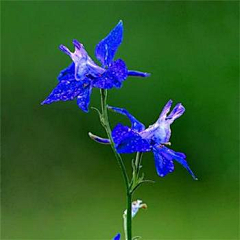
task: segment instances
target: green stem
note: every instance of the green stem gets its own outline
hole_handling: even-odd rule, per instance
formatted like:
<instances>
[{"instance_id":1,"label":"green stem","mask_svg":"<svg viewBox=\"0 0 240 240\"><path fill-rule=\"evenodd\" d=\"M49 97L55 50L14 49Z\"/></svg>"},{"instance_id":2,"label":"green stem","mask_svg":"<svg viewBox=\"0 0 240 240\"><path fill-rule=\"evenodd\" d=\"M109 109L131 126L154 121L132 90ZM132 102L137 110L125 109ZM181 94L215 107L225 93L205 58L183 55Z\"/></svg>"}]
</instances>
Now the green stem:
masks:
<instances>
[{"instance_id":1,"label":"green stem","mask_svg":"<svg viewBox=\"0 0 240 240\"><path fill-rule=\"evenodd\" d=\"M120 154L116 151L112 137L111 132L111 130L108 118L107 99L107 90L103 89L100 89L101 99L101 106L102 110L101 117L101 122L106 132L109 139L110 139L110 143L115 156L117 160L121 170L126 188L127 202L127 240L132 240L132 218L131 214L132 210L132 195L130 191L129 180L126 169Z\"/></svg>"},{"instance_id":2,"label":"green stem","mask_svg":"<svg viewBox=\"0 0 240 240\"><path fill-rule=\"evenodd\" d=\"M132 194L129 192L127 195L127 240L132 240Z\"/></svg>"}]
</instances>

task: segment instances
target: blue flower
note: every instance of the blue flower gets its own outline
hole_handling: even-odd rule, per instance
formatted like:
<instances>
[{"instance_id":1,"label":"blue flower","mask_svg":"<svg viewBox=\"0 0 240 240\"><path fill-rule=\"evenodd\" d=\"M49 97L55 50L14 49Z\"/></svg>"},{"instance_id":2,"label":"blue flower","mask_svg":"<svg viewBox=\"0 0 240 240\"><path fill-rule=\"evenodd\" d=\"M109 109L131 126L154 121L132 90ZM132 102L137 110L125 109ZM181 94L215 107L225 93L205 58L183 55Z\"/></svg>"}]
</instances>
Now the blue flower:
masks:
<instances>
[{"instance_id":1,"label":"blue flower","mask_svg":"<svg viewBox=\"0 0 240 240\"><path fill-rule=\"evenodd\" d=\"M169 100L163 109L157 121L152 125L145 129L145 126L129 113L127 110L119 108L113 107L108 107L112 110L116 112L124 115L128 117L131 123L131 127L125 126L119 124L113 129L112 133L112 137L116 148L119 154L120 153L149 152L153 152L154 157L155 161L155 165L157 172L160 177L164 177L169 173L173 172L174 168L173 160L179 162L183 167L187 169L194 179L197 180L197 179L192 171L189 167L187 163L185 154L171 150L165 145L170 145L169 138L170 140L171 132L170 125L179 117L184 113L185 109L181 103L177 104L169 114L173 100Z\"/></svg>"},{"instance_id":2,"label":"blue flower","mask_svg":"<svg viewBox=\"0 0 240 240\"><path fill-rule=\"evenodd\" d=\"M63 101L67 101L76 99L78 105L84 112L88 112L88 109L92 88L108 89L121 87L123 82L129 76L146 77L150 74L132 70L128 70L124 61L120 59L114 60L115 54L123 39L123 25L122 21L120 21L111 32L102 40L97 45L95 51L95 56L100 62L102 66L98 66L90 57L86 51L83 45L76 40L72 40L76 50L72 53L67 47L60 45L60 50L67 54L72 59L72 63L66 68L61 71L58 77L59 82L47 98L41 104L51 104L52 102Z\"/></svg>"}]
</instances>

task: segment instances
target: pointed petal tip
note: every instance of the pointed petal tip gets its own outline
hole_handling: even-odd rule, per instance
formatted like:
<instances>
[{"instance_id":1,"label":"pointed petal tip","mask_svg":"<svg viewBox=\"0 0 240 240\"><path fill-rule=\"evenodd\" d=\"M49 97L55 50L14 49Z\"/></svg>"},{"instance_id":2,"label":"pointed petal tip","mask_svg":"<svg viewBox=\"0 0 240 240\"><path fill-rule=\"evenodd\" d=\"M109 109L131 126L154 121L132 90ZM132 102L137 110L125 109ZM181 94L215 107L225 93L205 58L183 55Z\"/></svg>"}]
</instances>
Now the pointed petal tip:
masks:
<instances>
[{"instance_id":1,"label":"pointed petal tip","mask_svg":"<svg viewBox=\"0 0 240 240\"><path fill-rule=\"evenodd\" d=\"M192 176L195 181L196 181L200 180L194 175Z\"/></svg>"},{"instance_id":2,"label":"pointed petal tip","mask_svg":"<svg viewBox=\"0 0 240 240\"><path fill-rule=\"evenodd\" d=\"M65 47L63 44L62 44L60 46L59 44L59 48L62 52Z\"/></svg>"},{"instance_id":3,"label":"pointed petal tip","mask_svg":"<svg viewBox=\"0 0 240 240\"><path fill-rule=\"evenodd\" d=\"M90 132L88 132L89 137L92 138L94 135Z\"/></svg>"},{"instance_id":4,"label":"pointed petal tip","mask_svg":"<svg viewBox=\"0 0 240 240\"><path fill-rule=\"evenodd\" d=\"M83 112L88 113L90 111L87 109L82 109Z\"/></svg>"},{"instance_id":5,"label":"pointed petal tip","mask_svg":"<svg viewBox=\"0 0 240 240\"><path fill-rule=\"evenodd\" d=\"M128 70L128 76L141 77L147 77L151 76L151 74L146 72L137 71L133 70Z\"/></svg>"},{"instance_id":6,"label":"pointed petal tip","mask_svg":"<svg viewBox=\"0 0 240 240\"><path fill-rule=\"evenodd\" d=\"M107 105L107 108L112 111L114 111L114 107Z\"/></svg>"},{"instance_id":7,"label":"pointed petal tip","mask_svg":"<svg viewBox=\"0 0 240 240\"><path fill-rule=\"evenodd\" d=\"M59 47L60 50L68 55L71 55L71 51L65 46L61 44Z\"/></svg>"},{"instance_id":8,"label":"pointed petal tip","mask_svg":"<svg viewBox=\"0 0 240 240\"><path fill-rule=\"evenodd\" d=\"M110 144L110 140L105 138L103 138L91 133L90 131L88 134L91 139L98 143L103 144Z\"/></svg>"},{"instance_id":9,"label":"pointed petal tip","mask_svg":"<svg viewBox=\"0 0 240 240\"><path fill-rule=\"evenodd\" d=\"M121 236L119 232L113 239L114 240L120 240L120 238Z\"/></svg>"},{"instance_id":10,"label":"pointed petal tip","mask_svg":"<svg viewBox=\"0 0 240 240\"><path fill-rule=\"evenodd\" d=\"M75 47L80 50L82 48L82 44L77 40L75 39L74 38L72 42Z\"/></svg>"},{"instance_id":11,"label":"pointed petal tip","mask_svg":"<svg viewBox=\"0 0 240 240\"><path fill-rule=\"evenodd\" d=\"M43 106L44 105L49 104L46 98L45 100L44 100L39 104Z\"/></svg>"},{"instance_id":12,"label":"pointed petal tip","mask_svg":"<svg viewBox=\"0 0 240 240\"><path fill-rule=\"evenodd\" d=\"M182 116L185 111L185 110L184 106L180 103L178 103L178 105L177 103L171 112L167 117L166 119L169 120L170 124L171 123L175 120L181 116Z\"/></svg>"},{"instance_id":13,"label":"pointed petal tip","mask_svg":"<svg viewBox=\"0 0 240 240\"><path fill-rule=\"evenodd\" d=\"M85 106L79 106L79 107L84 113L88 113L89 111L89 109L84 107Z\"/></svg>"},{"instance_id":14,"label":"pointed petal tip","mask_svg":"<svg viewBox=\"0 0 240 240\"><path fill-rule=\"evenodd\" d=\"M112 63L116 52L118 48L121 44L123 39L123 23L121 19L114 27L107 36L98 43L95 49L95 55L96 57L101 63L104 67L108 66Z\"/></svg>"},{"instance_id":15,"label":"pointed petal tip","mask_svg":"<svg viewBox=\"0 0 240 240\"><path fill-rule=\"evenodd\" d=\"M145 73L145 77L150 77L151 75L151 73Z\"/></svg>"},{"instance_id":16,"label":"pointed petal tip","mask_svg":"<svg viewBox=\"0 0 240 240\"><path fill-rule=\"evenodd\" d=\"M118 25L123 25L123 20L119 20Z\"/></svg>"}]
</instances>

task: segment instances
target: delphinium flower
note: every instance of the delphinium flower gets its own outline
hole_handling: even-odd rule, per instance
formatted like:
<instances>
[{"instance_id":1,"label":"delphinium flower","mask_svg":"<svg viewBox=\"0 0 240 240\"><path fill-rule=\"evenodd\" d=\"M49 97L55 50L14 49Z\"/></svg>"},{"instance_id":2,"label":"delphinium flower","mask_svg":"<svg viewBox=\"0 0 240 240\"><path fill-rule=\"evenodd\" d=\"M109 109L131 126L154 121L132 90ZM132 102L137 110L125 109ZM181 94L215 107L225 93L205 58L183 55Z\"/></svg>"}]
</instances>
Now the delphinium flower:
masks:
<instances>
[{"instance_id":1,"label":"delphinium flower","mask_svg":"<svg viewBox=\"0 0 240 240\"><path fill-rule=\"evenodd\" d=\"M181 103L177 104L169 114L173 100L169 100L163 109L157 121L152 125L145 129L145 126L141 123L127 111L124 109L113 107L108 107L116 112L120 113L127 116L131 122L132 126L130 127L119 124L113 129L112 134L113 139L116 148L119 153L147 152L152 151L154 155L156 169L159 176L162 177L166 176L169 173L173 172L174 168L173 160L175 160L181 164L185 168L186 168L193 178L197 180L196 176L194 174L188 165L185 154L180 152L176 152L165 146L170 144L169 139L170 141L171 132L170 125L178 118L184 113L185 109Z\"/></svg>"},{"instance_id":2,"label":"delphinium flower","mask_svg":"<svg viewBox=\"0 0 240 240\"><path fill-rule=\"evenodd\" d=\"M141 72L127 69L125 62L121 59L114 60L115 54L123 39L123 25L122 21L120 21L111 32L102 40L97 45L95 51L95 56L100 62L102 66L98 66L90 57L81 43L76 40L72 40L76 50L72 53L67 47L60 45L60 50L69 55L73 62L68 67L61 71L58 77L59 82L47 98L41 104L50 104L59 101L67 101L76 99L78 105L84 112L88 112L88 110L92 88L108 89L115 88L120 88L128 76L147 77L148 73Z\"/></svg>"},{"instance_id":3,"label":"delphinium flower","mask_svg":"<svg viewBox=\"0 0 240 240\"><path fill-rule=\"evenodd\" d=\"M124 115L128 117L131 123L131 127L125 126L119 123L112 131L112 137L116 148L118 153L150 152L151 151L154 155L156 171L160 177L163 177L172 172L173 172L174 168L173 160L175 160L181 164L185 168L186 168L193 178L196 180L198 180L188 165L185 154L180 152L176 152L166 146L170 145L169 141L171 136L171 132L170 125L178 118L184 113L185 109L181 103L177 104L169 114L172 104L172 100L169 100L163 109L157 121L146 129L144 125L140 122L126 110L121 108L113 107L108 106L108 108L116 112ZM90 136L96 141L102 143L107 143L110 141L107 139L100 138L90 134Z\"/></svg>"},{"instance_id":4,"label":"delphinium flower","mask_svg":"<svg viewBox=\"0 0 240 240\"><path fill-rule=\"evenodd\" d=\"M46 99L41 104L49 104L59 101L67 101L76 99L78 105L84 112L88 112L91 93L93 88L99 88L101 99L101 110L96 109L100 117L100 121L106 132L107 138L102 138L91 133L88 134L92 139L99 143L106 144L110 144L122 173L126 191L127 207L123 214L125 239L130 240L138 239L139 237L132 238L132 219L141 208L146 208L146 205L140 200L132 201L133 195L136 189L143 183L151 181L144 179L144 175L140 176L142 156L144 152L152 152L154 156L157 173L161 178L174 171L173 159L179 163L186 168L193 178L197 179L187 163L185 154L173 150L168 147L170 144L171 131L170 127L172 123L184 113L185 109L180 102L171 110L172 100L168 101L156 122L147 128L126 110L121 108L107 106L107 93L108 89L117 88L121 88L123 82L128 76L145 77L149 76L148 73L131 70L128 70L124 61L120 59L114 60L115 54L123 39L123 24L120 20L113 30L102 40L97 45L95 51L95 56L100 61L101 66L97 65L90 57L81 43L76 40L72 40L76 50L72 52L66 47L61 45L60 50L69 55L72 60L71 64L60 72L57 85ZM125 126L119 123L111 131L108 115L108 109L121 114L129 118L132 127ZM132 153L136 153L136 157L132 161L132 175L129 176L121 154ZM120 240L120 234L117 234L112 240Z\"/></svg>"}]
</instances>

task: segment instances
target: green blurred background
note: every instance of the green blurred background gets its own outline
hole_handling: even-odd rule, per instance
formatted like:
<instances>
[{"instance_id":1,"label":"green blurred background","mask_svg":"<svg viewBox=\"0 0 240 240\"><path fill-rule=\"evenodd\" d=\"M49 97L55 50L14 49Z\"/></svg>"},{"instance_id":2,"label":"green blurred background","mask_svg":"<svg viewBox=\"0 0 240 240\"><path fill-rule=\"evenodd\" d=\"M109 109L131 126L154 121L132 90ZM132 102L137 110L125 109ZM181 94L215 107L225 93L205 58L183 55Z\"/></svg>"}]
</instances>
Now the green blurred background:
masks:
<instances>
[{"instance_id":1,"label":"green blurred background","mask_svg":"<svg viewBox=\"0 0 240 240\"><path fill-rule=\"evenodd\" d=\"M238 63L239 52L238 41L239 2L58 2L43 2L2 2L2 39L1 43L2 57L2 218L2 239L110 239L118 232L122 232L122 214L125 207L124 186L118 166L109 147L96 144L88 138L88 131L105 136L94 111L86 114L79 110L75 102L56 103L48 106L40 106L40 102L48 95L57 82L56 78L60 70L64 68L70 63L70 59L58 50L58 45L64 44L72 48L71 39L76 38L85 45L86 50L94 58L94 46L115 26L121 18L124 22L124 41L116 56L125 60L129 68L151 72L152 76L147 79L128 78L121 90L112 90L109 94L109 104L126 108L146 125L153 124L165 103L171 98L176 103L180 100L186 108L186 113L172 125L173 134L171 140L173 149L186 153L189 164L200 180L196 183L183 168L176 163L176 171L163 179L158 177L155 171L153 158L151 152L144 155L143 167L146 178L156 180L155 184L143 186L136 194L134 198L141 199L148 204L148 210L142 210L134 220L134 235L139 235L146 239L238 239L239 196L238 191L239 170L238 157ZM99 106L99 92L95 88L91 100L91 106ZM111 114L112 126L119 121L128 123L122 116ZM130 170L131 155L124 155L125 161Z\"/></svg>"}]
</instances>

